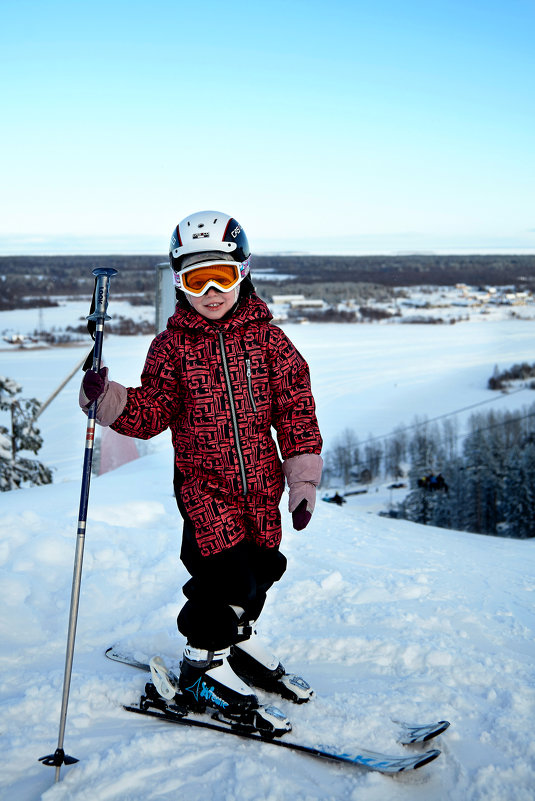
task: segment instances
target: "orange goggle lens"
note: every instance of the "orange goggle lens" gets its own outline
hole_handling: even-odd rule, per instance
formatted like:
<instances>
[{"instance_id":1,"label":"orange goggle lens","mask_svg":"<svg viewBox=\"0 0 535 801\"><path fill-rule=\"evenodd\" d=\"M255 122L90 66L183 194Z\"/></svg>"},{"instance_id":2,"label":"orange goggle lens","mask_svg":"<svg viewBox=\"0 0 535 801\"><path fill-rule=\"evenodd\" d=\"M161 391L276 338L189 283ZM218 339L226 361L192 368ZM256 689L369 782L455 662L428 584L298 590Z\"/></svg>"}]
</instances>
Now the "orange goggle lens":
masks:
<instances>
[{"instance_id":1,"label":"orange goggle lens","mask_svg":"<svg viewBox=\"0 0 535 801\"><path fill-rule=\"evenodd\" d=\"M210 283L214 284L220 289L225 292L229 291L239 283L240 277L238 266L229 262L218 264L212 264L208 266L191 267L180 274L182 287L185 291L195 295L202 295L207 289Z\"/></svg>"}]
</instances>

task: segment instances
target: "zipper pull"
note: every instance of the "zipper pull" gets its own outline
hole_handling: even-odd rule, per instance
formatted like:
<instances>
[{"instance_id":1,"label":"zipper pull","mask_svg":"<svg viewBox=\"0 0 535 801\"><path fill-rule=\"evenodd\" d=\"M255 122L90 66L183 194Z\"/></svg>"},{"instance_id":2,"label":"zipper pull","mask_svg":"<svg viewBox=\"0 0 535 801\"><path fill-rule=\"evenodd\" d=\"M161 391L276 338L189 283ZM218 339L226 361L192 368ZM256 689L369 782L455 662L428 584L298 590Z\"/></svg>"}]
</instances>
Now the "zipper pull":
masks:
<instances>
[{"instance_id":1,"label":"zipper pull","mask_svg":"<svg viewBox=\"0 0 535 801\"><path fill-rule=\"evenodd\" d=\"M245 351L244 356L245 357L246 373L247 386L251 403L252 408L255 414L257 410L256 405L254 398L252 383L251 362L249 355L247 351Z\"/></svg>"}]
</instances>

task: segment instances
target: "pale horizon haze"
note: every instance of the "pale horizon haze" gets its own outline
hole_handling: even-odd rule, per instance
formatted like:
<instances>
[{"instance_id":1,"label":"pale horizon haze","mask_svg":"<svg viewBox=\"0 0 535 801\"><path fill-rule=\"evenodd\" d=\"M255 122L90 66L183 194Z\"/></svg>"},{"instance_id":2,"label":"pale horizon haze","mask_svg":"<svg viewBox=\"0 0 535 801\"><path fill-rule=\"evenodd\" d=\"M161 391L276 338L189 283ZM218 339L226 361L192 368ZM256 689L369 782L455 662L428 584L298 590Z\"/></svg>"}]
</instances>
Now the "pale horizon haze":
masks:
<instances>
[{"instance_id":1,"label":"pale horizon haze","mask_svg":"<svg viewBox=\"0 0 535 801\"><path fill-rule=\"evenodd\" d=\"M4 0L0 5L0 75L2 98L0 255L71 253L166 253L172 228L187 214L205 208L228 212L244 225L254 252L379 253L410 252L535 252L535 164L534 129L535 3L525 0L505 2L354 0L233 3L136 2Z\"/></svg>"}]
</instances>

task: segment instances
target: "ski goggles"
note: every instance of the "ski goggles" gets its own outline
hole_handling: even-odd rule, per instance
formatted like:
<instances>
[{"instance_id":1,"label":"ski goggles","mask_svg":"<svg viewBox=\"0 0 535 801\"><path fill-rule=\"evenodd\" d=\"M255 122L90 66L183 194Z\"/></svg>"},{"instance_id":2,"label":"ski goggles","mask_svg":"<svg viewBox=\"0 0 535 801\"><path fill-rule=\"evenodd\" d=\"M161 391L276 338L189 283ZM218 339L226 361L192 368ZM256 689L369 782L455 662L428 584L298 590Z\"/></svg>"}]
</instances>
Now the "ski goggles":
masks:
<instances>
[{"instance_id":1,"label":"ski goggles","mask_svg":"<svg viewBox=\"0 0 535 801\"><path fill-rule=\"evenodd\" d=\"M202 296L212 287L223 292L229 292L235 288L247 274L249 269L249 259L242 263L226 261L215 261L186 268L179 273L174 273L174 283L181 290L193 296Z\"/></svg>"}]
</instances>

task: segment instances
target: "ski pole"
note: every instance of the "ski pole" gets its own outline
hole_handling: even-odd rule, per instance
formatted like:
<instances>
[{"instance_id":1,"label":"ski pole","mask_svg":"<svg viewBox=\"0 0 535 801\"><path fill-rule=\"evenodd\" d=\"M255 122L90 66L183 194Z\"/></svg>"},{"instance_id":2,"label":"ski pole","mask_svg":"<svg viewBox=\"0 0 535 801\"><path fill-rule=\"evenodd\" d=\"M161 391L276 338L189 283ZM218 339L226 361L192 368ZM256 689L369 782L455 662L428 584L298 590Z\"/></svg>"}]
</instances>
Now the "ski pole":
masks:
<instances>
[{"instance_id":1,"label":"ski pole","mask_svg":"<svg viewBox=\"0 0 535 801\"><path fill-rule=\"evenodd\" d=\"M66 755L63 748L75 641L81 581L86 522L93 452L97 402L95 399L89 407L87 423L85 448L82 477L76 545L73 574L63 688L58 743L55 753L39 759L43 764L56 767L55 782L59 782L61 764L73 764L79 759ZM87 319L90 330L94 327L95 334L91 369L96 372L100 371L104 325L105 321L111 319L107 314L110 278L117 274L117 270L110 268L97 268L92 271L95 278L95 286L91 312Z\"/></svg>"}]
</instances>

